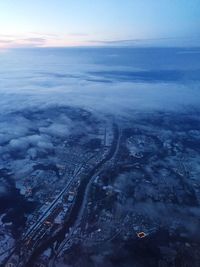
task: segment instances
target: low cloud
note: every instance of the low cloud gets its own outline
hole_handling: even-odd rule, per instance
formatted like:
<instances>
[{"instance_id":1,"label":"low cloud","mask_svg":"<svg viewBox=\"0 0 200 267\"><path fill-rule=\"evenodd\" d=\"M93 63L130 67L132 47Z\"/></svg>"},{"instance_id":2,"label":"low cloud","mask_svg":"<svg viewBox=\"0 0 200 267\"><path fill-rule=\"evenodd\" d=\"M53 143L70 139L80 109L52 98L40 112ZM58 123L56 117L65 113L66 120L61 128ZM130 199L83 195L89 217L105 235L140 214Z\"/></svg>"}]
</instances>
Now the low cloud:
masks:
<instances>
[{"instance_id":1,"label":"low cloud","mask_svg":"<svg viewBox=\"0 0 200 267\"><path fill-rule=\"evenodd\" d=\"M19 37L12 35L14 36L7 36L7 37L0 35L0 48L12 48L29 47L39 47L45 45L47 41L47 39L39 37L30 37L24 38L19 36Z\"/></svg>"},{"instance_id":2,"label":"low cloud","mask_svg":"<svg viewBox=\"0 0 200 267\"><path fill-rule=\"evenodd\" d=\"M14 172L25 172L30 159L34 160L39 157L44 156L48 158L49 151L53 152L56 147L55 140L63 144L64 139L72 133L85 131L85 125L76 123L61 109L69 107L86 109L103 118L109 114L118 118L122 116L133 116L138 112L148 113L157 111L180 112L190 109L199 109L200 92L199 87L199 80L193 76L189 79L184 79L188 75L193 74L199 69L197 61L195 69L180 71L180 66L169 70L152 70L151 65L145 64L146 70L139 65L126 68L118 58L120 58L120 50L107 51L105 56L103 50L97 52L98 57L93 58L95 65L88 57L85 65L85 53L79 57L81 64L71 62L66 64L69 58L61 49L55 62L55 54L51 55L45 50L41 53L37 49L33 51L37 56L35 60L31 51L26 53L26 59L24 63L23 50L19 52L11 52L1 55L0 78L1 85L0 90L1 95L0 102L1 109L0 122L0 152L3 166L7 162L11 161ZM117 56L109 60L110 65L103 59L114 53ZM42 42L45 40L36 38L28 41ZM16 157L16 162L12 161L10 157ZM181 58L188 55L180 54Z\"/></svg>"},{"instance_id":3,"label":"low cloud","mask_svg":"<svg viewBox=\"0 0 200 267\"><path fill-rule=\"evenodd\" d=\"M143 38L123 39L103 40L91 40L88 42L94 45L113 46L139 46L143 45L152 46L178 46L182 47L187 46L198 46L200 39L199 37L189 36L187 37L170 37L150 38Z\"/></svg>"},{"instance_id":4,"label":"low cloud","mask_svg":"<svg viewBox=\"0 0 200 267\"><path fill-rule=\"evenodd\" d=\"M176 39L178 38L170 37L164 37L160 38L142 38L128 39L124 39L108 40L101 40L97 41L99 40L94 41L94 40L90 42L95 42L107 44L111 44L118 43L116 44L125 43L133 43L137 42L150 41L165 40Z\"/></svg>"}]
</instances>

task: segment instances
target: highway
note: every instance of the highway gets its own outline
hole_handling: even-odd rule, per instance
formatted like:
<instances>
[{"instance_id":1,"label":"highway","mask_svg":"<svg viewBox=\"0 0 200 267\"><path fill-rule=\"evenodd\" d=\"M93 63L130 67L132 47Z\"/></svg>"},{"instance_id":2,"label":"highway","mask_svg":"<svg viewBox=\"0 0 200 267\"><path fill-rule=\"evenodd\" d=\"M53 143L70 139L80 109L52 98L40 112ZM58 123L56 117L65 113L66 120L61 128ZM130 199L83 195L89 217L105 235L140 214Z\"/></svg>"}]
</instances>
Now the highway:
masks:
<instances>
[{"instance_id":1,"label":"highway","mask_svg":"<svg viewBox=\"0 0 200 267\"><path fill-rule=\"evenodd\" d=\"M50 205L44 212L34 225L33 225L25 235L22 240L23 243L27 238L29 238L34 234L32 233L38 231L38 228L43 224L46 219L46 218L51 212L63 195L68 191L75 180L81 169L89 160L95 156L91 156L84 162L81 165L73 176L69 177L66 176L68 175L66 172L64 179L67 180L67 183L65 187L64 188Z\"/></svg>"}]
</instances>

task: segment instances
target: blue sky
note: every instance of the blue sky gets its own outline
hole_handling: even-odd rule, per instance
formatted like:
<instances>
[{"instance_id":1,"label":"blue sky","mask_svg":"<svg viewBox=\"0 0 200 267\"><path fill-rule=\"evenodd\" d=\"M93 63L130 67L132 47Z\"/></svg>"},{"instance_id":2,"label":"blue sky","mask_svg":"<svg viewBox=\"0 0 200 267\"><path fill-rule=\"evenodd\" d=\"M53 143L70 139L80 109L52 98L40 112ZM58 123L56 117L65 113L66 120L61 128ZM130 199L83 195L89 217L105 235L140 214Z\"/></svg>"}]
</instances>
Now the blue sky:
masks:
<instances>
[{"instance_id":1,"label":"blue sky","mask_svg":"<svg viewBox=\"0 0 200 267\"><path fill-rule=\"evenodd\" d=\"M188 46L193 45L198 46L200 43L200 0L13 0L0 0L0 47L42 46L63 46L86 45L176 45L184 45Z\"/></svg>"}]
</instances>

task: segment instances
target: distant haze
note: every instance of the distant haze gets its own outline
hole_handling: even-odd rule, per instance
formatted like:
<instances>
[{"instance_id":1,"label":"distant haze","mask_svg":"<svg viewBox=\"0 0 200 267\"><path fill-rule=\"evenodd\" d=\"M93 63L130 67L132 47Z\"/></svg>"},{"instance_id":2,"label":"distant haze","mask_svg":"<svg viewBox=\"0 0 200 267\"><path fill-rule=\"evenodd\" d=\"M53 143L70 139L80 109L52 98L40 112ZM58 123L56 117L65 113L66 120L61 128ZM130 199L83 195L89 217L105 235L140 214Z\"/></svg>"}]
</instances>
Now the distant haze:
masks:
<instances>
[{"instance_id":1,"label":"distant haze","mask_svg":"<svg viewBox=\"0 0 200 267\"><path fill-rule=\"evenodd\" d=\"M127 110L148 112L154 110L159 110L180 111L189 108L199 108L200 90L199 92L200 76L200 49L166 48L151 48L141 49L119 48L80 48L74 48L56 49L53 48L49 49L20 49L0 54L1 65L0 68L1 97L0 101L1 113L8 113L19 110L32 109L42 109L52 106L77 106L103 113L111 113L117 115L124 114Z\"/></svg>"}]
</instances>

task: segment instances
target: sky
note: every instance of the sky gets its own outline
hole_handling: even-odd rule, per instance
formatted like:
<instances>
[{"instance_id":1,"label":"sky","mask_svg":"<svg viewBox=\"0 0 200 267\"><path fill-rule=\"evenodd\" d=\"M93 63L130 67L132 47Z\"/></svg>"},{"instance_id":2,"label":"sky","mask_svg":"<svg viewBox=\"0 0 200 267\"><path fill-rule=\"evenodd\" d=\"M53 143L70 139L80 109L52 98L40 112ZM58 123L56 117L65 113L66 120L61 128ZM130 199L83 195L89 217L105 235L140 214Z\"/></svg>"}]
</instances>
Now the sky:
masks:
<instances>
[{"instance_id":1,"label":"sky","mask_svg":"<svg viewBox=\"0 0 200 267\"><path fill-rule=\"evenodd\" d=\"M101 45L106 46L122 46L126 45L137 46L151 45L178 46L200 46L200 0L0 0L0 48L19 47L32 47L87 46L97 46Z\"/></svg>"}]
</instances>

